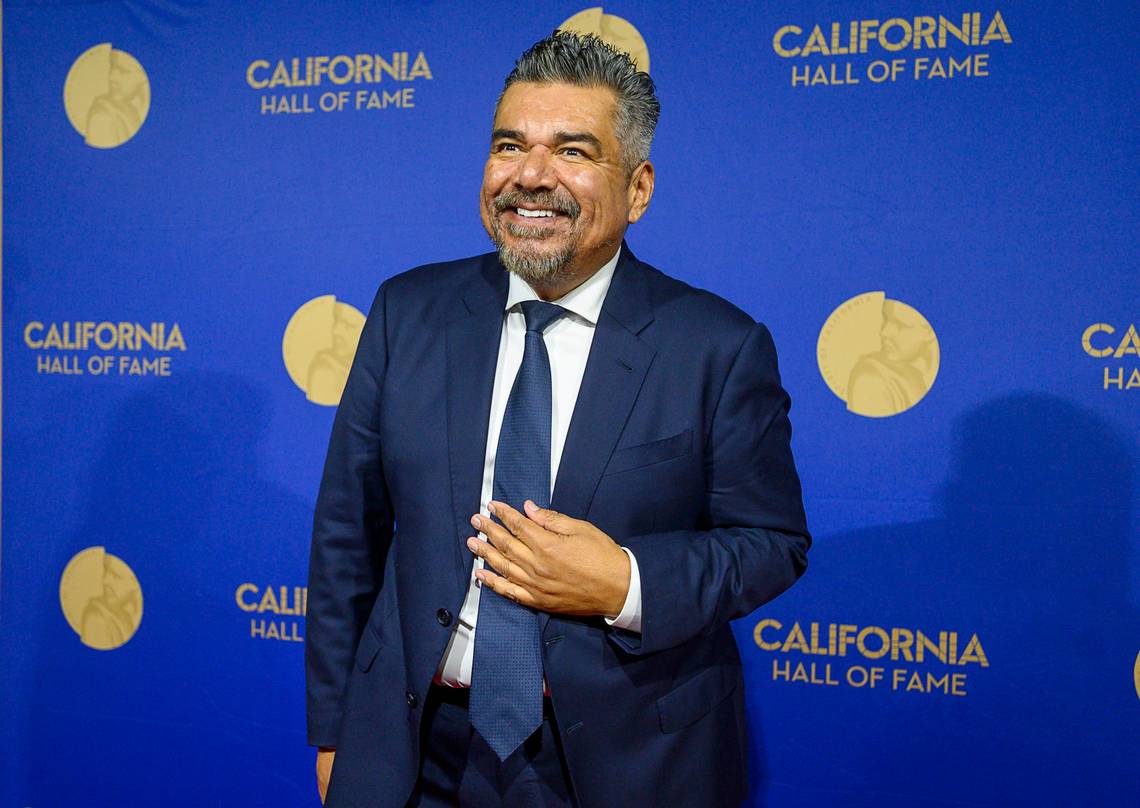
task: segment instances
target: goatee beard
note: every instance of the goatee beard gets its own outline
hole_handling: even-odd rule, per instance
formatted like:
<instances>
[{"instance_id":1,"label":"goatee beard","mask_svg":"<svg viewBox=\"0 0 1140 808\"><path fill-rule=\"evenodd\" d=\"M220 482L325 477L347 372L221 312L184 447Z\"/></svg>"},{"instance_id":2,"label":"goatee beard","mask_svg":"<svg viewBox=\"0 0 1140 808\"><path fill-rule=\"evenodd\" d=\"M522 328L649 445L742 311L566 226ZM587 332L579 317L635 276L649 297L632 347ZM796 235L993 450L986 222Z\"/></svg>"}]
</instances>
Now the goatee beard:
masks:
<instances>
[{"instance_id":1,"label":"goatee beard","mask_svg":"<svg viewBox=\"0 0 1140 808\"><path fill-rule=\"evenodd\" d=\"M502 225L497 216L491 216L491 239L498 250L501 263L510 272L516 275L533 287L548 285L564 280L570 275L569 267L576 254L576 241L571 233L571 239L563 248L553 253L527 250L528 242L543 241L556 235L554 229L537 224L533 226L522 226L511 223ZM511 191L497 196L493 202L496 213L527 203L566 214L574 221L580 213L580 208L574 200L546 192ZM522 246L511 246L503 239L503 227L515 238L525 240Z\"/></svg>"},{"instance_id":2,"label":"goatee beard","mask_svg":"<svg viewBox=\"0 0 1140 808\"><path fill-rule=\"evenodd\" d=\"M494 222L492 240L498 250L500 261L507 270L516 275L533 287L543 286L561 281L570 275L568 267L575 255L574 245L568 245L563 249L553 253L537 253L526 250L525 245L520 249L507 244L502 240L499 222ZM533 239L542 240L541 236L529 236Z\"/></svg>"}]
</instances>

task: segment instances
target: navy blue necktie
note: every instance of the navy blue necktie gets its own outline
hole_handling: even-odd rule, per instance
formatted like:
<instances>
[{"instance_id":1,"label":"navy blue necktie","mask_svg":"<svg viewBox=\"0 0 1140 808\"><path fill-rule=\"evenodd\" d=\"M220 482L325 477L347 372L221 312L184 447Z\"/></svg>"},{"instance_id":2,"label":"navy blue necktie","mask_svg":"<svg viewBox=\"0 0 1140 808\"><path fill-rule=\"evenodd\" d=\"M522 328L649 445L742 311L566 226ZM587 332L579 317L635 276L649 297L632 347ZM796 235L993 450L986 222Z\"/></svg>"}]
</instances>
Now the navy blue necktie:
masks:
<instances>
[{"instance_id":1,"label":"navy blue necktie","mask_svg":"<svg viewBox=\"0 0 1140 808\"><path fill-rule=\"evenodd\" d=\"M469 712L470 723L503 761L542 724L543 669L537 613L482 587L480 597L474 649ZM549 359L543 339L543 330L567 312L557 305L535 300L520 303L526 322L525 351L505 409L496 454L492 497L521 511L528 497L541 507L549 506L550 490L552 387Z\"/></svg>"}]
</instances>

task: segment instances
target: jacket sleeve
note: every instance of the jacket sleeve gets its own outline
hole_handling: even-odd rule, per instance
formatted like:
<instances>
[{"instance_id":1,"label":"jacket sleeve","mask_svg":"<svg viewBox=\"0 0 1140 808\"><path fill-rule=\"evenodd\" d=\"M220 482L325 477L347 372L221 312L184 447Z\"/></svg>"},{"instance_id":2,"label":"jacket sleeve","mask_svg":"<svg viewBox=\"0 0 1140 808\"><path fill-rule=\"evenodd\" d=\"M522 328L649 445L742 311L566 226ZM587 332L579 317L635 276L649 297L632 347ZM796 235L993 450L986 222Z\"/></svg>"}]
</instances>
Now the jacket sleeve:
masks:
<instances>
[{"instance_id":1,"label":"jacket sleeve","mask_svg":"<svg viewBox=\"0 0 1140 808\"><path fill-rule=\"evenodd\" d=\"M790 447L789 397L781 386L774 344L765 325L755 324L744 340L727 375L712 419L705 455L705 509L699 530L682 530L616 539L636 555L641 578L643 612L640 635L615 628L609 632L611 640L628 653L645 654L677 646L698 636L711 633L731 620L746 615L789 588L806 569L810 537L803 508L801 489Z\"/></svg>"},{"instance_id":2,"label":"jacket sleeve","mask_svg":"<svg viewBox=\"0 0 1140 808\"><path fill-rule=\"evenodd\" d=\"M342 717L342 701L355 650L381 585L385 559L393 533L392 508L382 468L379 421L381 397L387 363L385 311L386 285L380 287L362 332L355 358L335 417L314 516L309 568L305 655L308 742L313 745L336 746Z\"/></svg>"}]
</instances>

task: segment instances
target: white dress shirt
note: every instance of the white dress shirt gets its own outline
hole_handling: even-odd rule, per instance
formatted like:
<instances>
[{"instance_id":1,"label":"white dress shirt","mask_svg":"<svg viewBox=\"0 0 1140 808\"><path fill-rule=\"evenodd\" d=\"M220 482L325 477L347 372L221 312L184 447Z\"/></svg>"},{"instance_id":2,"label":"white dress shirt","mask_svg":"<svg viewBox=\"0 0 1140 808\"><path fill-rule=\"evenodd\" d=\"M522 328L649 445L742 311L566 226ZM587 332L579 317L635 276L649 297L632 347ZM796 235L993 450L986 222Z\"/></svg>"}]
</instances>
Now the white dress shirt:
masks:
<instances>
[{"instance_id":1,"label":"white dress shirt","mask_svg":"<svg viewBox=\"0 0 1140 808\"><path fill-rule=\"evenodd\" d=\"M552 383L551 467L550 476L552 495L566 438L591 346L596 324L620 254L620 247L618 253L589 279L561 298L553 302L569 312L546 329L543 337L550 360ZM525 342L525 317L517 303L541 299L529 285L512 273L510 278L491 402L480 503L481 514L489 516L487 505L492 498L495 461L501 426L510 392L522 360ZM480 590L474 571L483 566L483 560L476 556L468 589L454 630L437 672L437 680L452 687L470 687ZM605 618L611 626L640 633L642 610L640 577L636 560L632 553L623 547L630 560L631 574L626 600L618 616Z\"/></svg>"}]
</instances>

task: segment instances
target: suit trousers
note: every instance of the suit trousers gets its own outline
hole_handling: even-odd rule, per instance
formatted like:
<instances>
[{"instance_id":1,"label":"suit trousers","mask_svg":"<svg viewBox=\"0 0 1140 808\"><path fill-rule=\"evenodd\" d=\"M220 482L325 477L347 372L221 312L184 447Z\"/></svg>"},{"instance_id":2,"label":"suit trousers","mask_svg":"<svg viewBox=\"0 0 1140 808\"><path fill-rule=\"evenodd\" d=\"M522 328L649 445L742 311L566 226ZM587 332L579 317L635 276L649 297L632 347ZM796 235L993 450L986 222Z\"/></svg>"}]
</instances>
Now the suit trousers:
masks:
<instances>
[{"instance_id":1,"label":"suit trousers","mask_svg":"<svg viewBox=\"0 0 1140 808\"><path fill-rule=\"evenodd\" d=\"M542 725L515 752L502 761L470 724L467 707L468 690L433 686L429 690L421 727L421 761L416 786L405 808L577 808L552 713L547 700Z\"/></svg>"}]
</instances>

